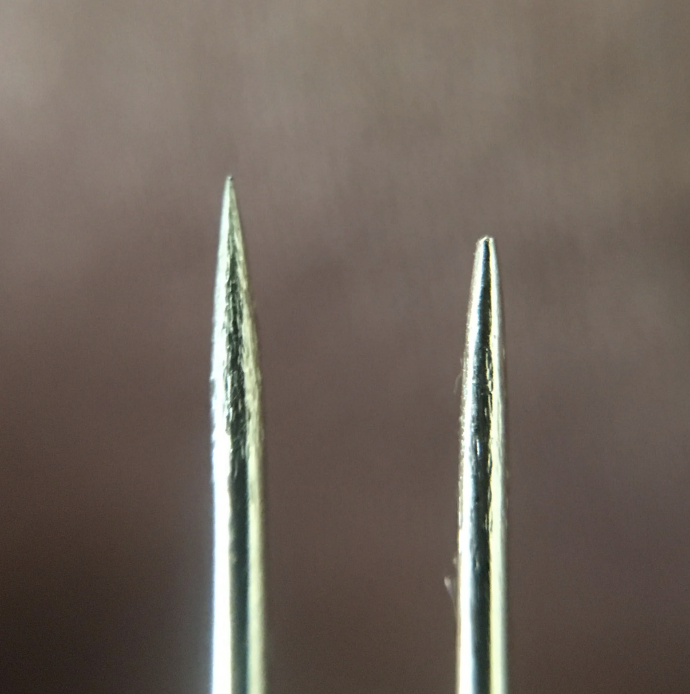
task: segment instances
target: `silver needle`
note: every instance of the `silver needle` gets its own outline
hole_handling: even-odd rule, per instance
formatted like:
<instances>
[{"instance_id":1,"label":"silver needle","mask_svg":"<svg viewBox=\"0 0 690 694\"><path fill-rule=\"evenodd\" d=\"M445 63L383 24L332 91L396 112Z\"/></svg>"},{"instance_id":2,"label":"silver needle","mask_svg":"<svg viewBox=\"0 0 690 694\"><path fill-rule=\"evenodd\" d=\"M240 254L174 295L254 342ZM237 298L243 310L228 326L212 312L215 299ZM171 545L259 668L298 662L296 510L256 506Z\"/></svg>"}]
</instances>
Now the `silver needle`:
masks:
<instances>
[{"instance_id":1,"label":"silver needle","mask_svg":"<svg viewBox=\"0 0 690 694\"><path fill-rule=\"evenodd\" d=\"M500 288L494 239L484 238L477 243L469 306L463 374L462 405L460 424L460 465L457 606L457 639L456 694L508 694L507 633L506 536L506 470L504 433L504 351Z\"/></svg>"},{"instance_id":2,"label":"silver needle","mask_svg":"<svg viewBox=\"0 0 690 694\"><path fill-rule=\"evenodd\" d=\"M212 694L266 694L265 642L264 531L261 403L257 344L253 322L240 220L232 180L227 178L222 211L215 296L211 378L212 440L212 465L214 508L214 533Z\"/></svg>"}]
</instances>

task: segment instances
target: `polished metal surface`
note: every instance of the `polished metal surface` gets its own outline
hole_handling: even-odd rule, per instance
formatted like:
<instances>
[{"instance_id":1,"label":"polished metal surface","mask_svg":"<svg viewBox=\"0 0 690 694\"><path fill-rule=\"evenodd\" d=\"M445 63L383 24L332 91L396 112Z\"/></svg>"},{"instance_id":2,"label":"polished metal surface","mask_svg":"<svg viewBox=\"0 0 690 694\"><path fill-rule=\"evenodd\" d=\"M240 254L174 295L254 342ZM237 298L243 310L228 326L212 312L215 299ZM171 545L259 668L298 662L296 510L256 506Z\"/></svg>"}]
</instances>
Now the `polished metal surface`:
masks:
<instances>
[{"instance_id":1,"label":"polished metal surface","mask_svg":"<svg viewBox=\"0 0 690 694\"><path fill-rule=\"evenodd\" d=\"M504 351L500 288L495 246L493 239L485 238L477 243L468 314L466 345L463 370L462 406L460 424L460 462L457 609L457 651L456 694L508 694L507 633L506 538L506 470L504 432L505 387L504 382Z\"/></svg>"},{"instance_id":2,"label":"polished metal surface","mask_svg":"<svg viewBox=\"0 0 690 694\"><path fill-rule=\"evenodd\" d=\"M222 211L215 297L211 378L213 496L214 500L214 533L212 694L264 694L266 690L265 649L264 526L262 466L262 434L258 356L240 222L232 181L227 179Z\"/></svg>"}]
</instances>

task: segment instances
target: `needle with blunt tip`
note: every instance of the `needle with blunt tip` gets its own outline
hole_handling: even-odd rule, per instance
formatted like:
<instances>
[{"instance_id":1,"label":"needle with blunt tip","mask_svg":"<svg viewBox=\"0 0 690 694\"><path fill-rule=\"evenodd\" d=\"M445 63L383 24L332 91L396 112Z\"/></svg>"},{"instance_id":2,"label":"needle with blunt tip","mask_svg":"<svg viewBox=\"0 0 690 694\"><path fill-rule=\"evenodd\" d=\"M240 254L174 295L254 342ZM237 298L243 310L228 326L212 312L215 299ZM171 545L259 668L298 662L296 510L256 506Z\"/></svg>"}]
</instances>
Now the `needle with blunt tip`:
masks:
<instances>
[{"instance_id":1,"label":"needle with blunt tip","mask_svg":"<svg viewBox=\"0 0 690 694\"><path fill-rule=\"evenodd\" d=\"M211 694L266 694L265 634L264 520L260 386L257 344L253 321L241 227L232 180L227 178L222 211L213 321L211 384L212 434L212 464L214 516L213 620Z\"/></svg>"},{"instance_id":2,"label":"needle with blunt tip","mask_svg":"<svg viewBox=\"0 0 690 694\"><path fill-rule=\"evenodd\" d=\"M503 333L499 277L494 240L486 237L477 243L469 305L463 375L460 439L459 522L458 544L456 694L508 694L506 560L506 476L504 416L505 402Z\"/></svg>"}]
</instances>

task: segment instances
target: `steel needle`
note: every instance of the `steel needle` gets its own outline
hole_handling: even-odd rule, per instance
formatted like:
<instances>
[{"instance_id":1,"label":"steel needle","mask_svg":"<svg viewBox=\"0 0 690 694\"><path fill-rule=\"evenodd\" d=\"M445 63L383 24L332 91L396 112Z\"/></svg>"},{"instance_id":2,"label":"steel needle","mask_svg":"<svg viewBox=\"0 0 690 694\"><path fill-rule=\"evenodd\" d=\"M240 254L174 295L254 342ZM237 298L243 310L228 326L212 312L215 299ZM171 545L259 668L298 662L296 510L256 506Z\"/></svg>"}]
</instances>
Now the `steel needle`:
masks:
<instances>
[{"instance_id":1,"label":"steel needle","mask_svg":"<svg viewBox=\"0 0 690 694\"><path fill-rule=\"evenodd\" d=\"M211 384L212 434L212 464L214 515L213 613L211 694L266 694L265 641L264 526L262 456L262 433L258 352L252 313L240 220L232 180L226 180L221 220L213 324Z\"/></svg>"},{"instance_id":2,"label":"steel needle","mask_svg":"<svg viewBox=\"0 0 690 694\"><path fill-rule=\"evenodd\" d=\"M458 544L456 694L508 694L506 556L506 473L504 431L505 386L504 381L504 351L500 288L494 239L484 238L477 243L469 305L463 375L460 433L459 518Z\"/></svg>"}]
</instances>

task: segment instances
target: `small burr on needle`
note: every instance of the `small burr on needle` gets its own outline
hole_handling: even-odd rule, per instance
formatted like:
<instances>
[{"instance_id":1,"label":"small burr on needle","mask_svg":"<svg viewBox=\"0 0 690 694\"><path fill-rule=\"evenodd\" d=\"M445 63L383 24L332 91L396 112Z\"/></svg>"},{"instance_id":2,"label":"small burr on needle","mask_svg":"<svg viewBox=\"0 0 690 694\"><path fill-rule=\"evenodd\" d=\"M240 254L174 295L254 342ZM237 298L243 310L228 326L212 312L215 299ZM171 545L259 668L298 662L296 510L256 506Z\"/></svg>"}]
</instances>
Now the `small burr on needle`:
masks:
<instances>
[{"instance_id":1,"label":"small burr on needle","mask_svg":"<svg viewBox=\"0 0 690 694\"><path fill-rule=\"evenodd\" d=\"M507 635L506 532L506 497L504 348L500 288L494 239L483 238L477 244L469 304L463 374L460 445L458 563L456 606L457 610L456 694L508 694Z\"/></svg>"},{"instance_id":2,"label":"small burr on needle","mask_svg":"<svg viewBox=\"0 0 690 694\"><path fill-rule=\"evenodd\" d=\"M213 610L211 694L266 694L265 633L264 507L262 457L262 429L260 399L260 379L257 344L252 314L243 242L237 205L232 180L227 178L222 210L213 322L211 383L212 435L212 464L214 515Z\"/></svg>"}]
</instances>

